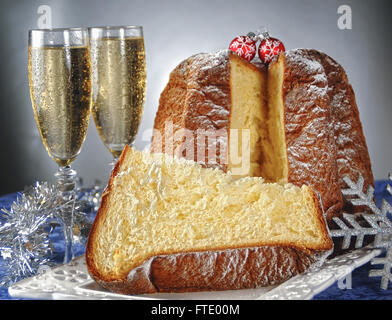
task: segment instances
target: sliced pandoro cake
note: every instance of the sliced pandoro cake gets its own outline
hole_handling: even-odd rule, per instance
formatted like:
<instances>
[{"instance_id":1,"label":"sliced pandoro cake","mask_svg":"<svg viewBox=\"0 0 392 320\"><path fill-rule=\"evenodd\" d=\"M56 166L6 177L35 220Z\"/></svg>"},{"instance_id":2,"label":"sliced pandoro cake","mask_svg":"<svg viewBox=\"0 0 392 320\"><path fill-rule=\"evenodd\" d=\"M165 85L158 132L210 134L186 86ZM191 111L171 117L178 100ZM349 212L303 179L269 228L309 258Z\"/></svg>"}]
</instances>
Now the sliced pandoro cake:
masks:
<instances>
[{"instance_id":1,"label":"sliced pandoro cake","mask_svg":"<svg viewBox=\"0 0 392 320\"><path fill-rule=\"evenodd\" d=\"M309 186L298 187L291 184L265 183L261 177L246 177L238 179L217 169L205 168L192 161L174 158L167 155L142 152L126 147L113 171L89 236L86 253L86 262L90 274L101 285L115 292L129 294L164 292L177 292L252 288L280 283L297 274L301 273L322 260L331 250L333 245L329 236L318 198Z\"/></svg>"}]
</instances>

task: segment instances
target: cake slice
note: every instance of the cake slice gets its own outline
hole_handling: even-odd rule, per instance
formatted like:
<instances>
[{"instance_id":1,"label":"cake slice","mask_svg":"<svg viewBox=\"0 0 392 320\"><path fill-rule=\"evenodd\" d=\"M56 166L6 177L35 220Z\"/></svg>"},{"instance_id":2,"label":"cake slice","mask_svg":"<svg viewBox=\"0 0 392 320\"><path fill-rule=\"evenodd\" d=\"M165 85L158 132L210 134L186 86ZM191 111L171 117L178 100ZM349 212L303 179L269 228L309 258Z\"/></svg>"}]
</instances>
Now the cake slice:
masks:
<instances>
[{"instance_id":1,"label":"cake slice","mask_svg":"<svg viewBox=\"0 0 392 320\"><path fill-rule=\"evenodd\" d=\"M90 233L86 251L86 263L91 276L103 286L116 292L131 294L161 292L174 292L252 288L280 283L297 274L303 272L320 260L320 255L328 255L333 245L329 237L318 198L309 186L298 187L291 184L264 183L263 179L258 177L247 177L236 179L218 169L204 168L192 161L173 158L164 154L153 154L137 151L127 146L124 150L112 173L109 183L102 197L101 204Z\"/></svg>"}]
</instances>

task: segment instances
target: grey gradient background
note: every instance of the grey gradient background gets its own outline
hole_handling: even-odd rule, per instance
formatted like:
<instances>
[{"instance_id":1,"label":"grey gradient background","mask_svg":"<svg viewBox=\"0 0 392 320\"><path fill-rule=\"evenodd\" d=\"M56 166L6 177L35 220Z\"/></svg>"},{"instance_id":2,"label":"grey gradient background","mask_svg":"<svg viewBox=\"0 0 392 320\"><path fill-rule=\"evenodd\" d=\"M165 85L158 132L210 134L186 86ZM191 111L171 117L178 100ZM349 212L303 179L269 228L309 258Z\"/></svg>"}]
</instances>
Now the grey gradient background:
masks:
<instances>
[{"instance_id":1,"label":"grey gradient background","mask_svg":"<svg viewBox=\"0 0 392 320\"><path fill-rule=\"evenodd\" d=\"M57 166L48 156L43 146L35 124L29 96L27 66L27 29L37 28L37 6L45 4L52 8L52 27L63 27L117 25L142 25L144 29L147 63L147 73L148 81L146 105L140 130L135 145L136 149L142 149L148 145L160 94L166 84L171 70L181 61L191 55L200 52L208 52L226 48L234 37L254 30L261 26L267 26L273 36L280 38L288 49L301 47L318 49L327 53L343 65L354 88L376 180L384 179L392 168L392 124L391 85L392 81L390 58L392 53L391 40L391 1L349 0L336 1L328 0L160 0L51 0L8 0L0 2L0 30L1 34L0 51L0 135L1 139L0 174L0 195L20 190L36 181L54 181L53 173L57 170ZM86 140L79 156L72 165L83 179L85 186L92 185L96 178L105 184L109 174L110 154L100 141L92 118ZM338 15L337 8L342 4L350 5L352 10L352 30L339 30L337 26Z\"/></svg>"}]
</instances>

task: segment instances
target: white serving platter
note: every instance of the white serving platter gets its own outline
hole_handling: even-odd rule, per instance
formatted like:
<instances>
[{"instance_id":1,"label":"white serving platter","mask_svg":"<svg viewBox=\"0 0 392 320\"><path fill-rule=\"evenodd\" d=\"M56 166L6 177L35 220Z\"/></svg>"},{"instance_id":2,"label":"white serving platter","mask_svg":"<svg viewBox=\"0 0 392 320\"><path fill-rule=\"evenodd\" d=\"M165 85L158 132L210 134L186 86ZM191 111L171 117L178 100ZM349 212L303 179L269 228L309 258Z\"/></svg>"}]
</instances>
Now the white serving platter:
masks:
<instances>
[{"instance_id":1,"label":"white serving platter","mask_svg":"<svg viewBox=\"0 0 392 320\"><path fill-rule=\"evenodd\" d=\"M381 250L367 247L358 249L326 261L321 267L294 277L279 285L255 289L203 292L181 293L164 293L137 295L124 295L112 293L99 286L88 274L84 256L79 257L66 265L61 265L45 271L33 277L24 279L9 287L10 297L19 298L64 300L85 299L106 299L155 300L243 300L296 299L302 300L311 299L317 294L331 286L334 282L342 280L354 270L380 254Z\"/></svg>"}]
</instances>

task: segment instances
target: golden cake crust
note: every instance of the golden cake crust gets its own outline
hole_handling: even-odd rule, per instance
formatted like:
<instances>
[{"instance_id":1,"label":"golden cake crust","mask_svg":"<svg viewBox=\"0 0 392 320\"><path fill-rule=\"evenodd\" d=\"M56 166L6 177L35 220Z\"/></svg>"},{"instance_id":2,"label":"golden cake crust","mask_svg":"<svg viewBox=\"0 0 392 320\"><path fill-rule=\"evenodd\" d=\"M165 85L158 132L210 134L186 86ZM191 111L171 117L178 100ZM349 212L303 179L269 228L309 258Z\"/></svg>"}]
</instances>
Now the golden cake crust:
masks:
<instances>
[{"instance_id":1,"label":"golden cake crust","mask_svg":"<svg viewBox=\"0 0 392 320\"><path fill-rule=\"evenodd\" d=\"M263 246L252 248L244 248L216 251L195 252L156 256L148 260L140 266L130 271L127 276L121 279L104 279L101 274L89 269L90 275L102 286L114 292L125 294L156 293L163 292L187 292L202 291L231 290L260 287L279 284L294 276L304 272L317 263L319 254L315 251L308 252L289 246Z\"/></svg>"}]
</instances>

